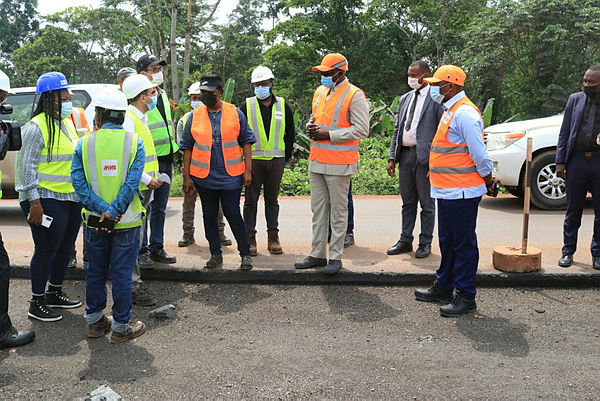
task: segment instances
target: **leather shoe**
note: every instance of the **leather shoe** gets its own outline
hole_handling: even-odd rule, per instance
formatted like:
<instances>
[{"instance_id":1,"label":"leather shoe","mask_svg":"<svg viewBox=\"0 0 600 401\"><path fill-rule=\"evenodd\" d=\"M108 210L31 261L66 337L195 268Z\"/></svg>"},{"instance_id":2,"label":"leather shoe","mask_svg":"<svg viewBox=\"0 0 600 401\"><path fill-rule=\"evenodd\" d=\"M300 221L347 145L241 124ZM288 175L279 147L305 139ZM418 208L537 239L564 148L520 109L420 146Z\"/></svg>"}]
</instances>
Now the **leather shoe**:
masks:
<instances>
[{"instance_id":1,"label":"leather shoe","mask_svg":"<svg viewBox=\"0 0 600 401\"><path fill-rule=\"evenodd\" d=\"M431 244L427 243L428 244L420 244L417 249L415 253L415 257L418 258L424 258L428 257L431 253Z\"/></svg>"},{"instance_id":2,"label":"leather shoe","mask_svg":"<svg viewBox=\"0 0 600 401\"><path fill-rule=\"evenodd\" d=\"M12 327L0 338L0 348L11 348L20 346L25 345L33 341L35 337L35 333L31 330L19 331L16 328Z\"/></svg>"},{"instance_id":3,"label":"leather shoe","mask_svg":"<svg viewBox=\"0 0 600 401\"><path fill-rule=\"evenodd\" d=\"M331 260L331 258L325 267L324 266L323 272L324 274L329 275L333 275L339 272L339 271L342 267L342 263L341 260Z\"/></svg>"},{"instance_id":4,"label":"leather shoe","mask_svg":"<svg viewBox=\"0 0 600 401\"><path fill-rule=\"evenodd\" d=\"M346 248L355 244L354 236L353 233L346 233L344 240L344 248Z\"/></svg>"},{"instance_id":5,"label":"leather shoe","mask_svg":"<svg viewBox=\"0 0 600 401\"><path fill-rule=\"evenodd\" d=\"M297 269L305 269L326 266L327 264L327 259L321 258L315 258L311 256L308 256L308 257L300 261L298 261L294 263L294 267Z\"/></svg>"},{"instance_id":6,"label":"leather shoe","mask_svg":"<svg viewBox=\"0 0 600 401\"><path fill-rule=\"evenodd\" d=\"M562 267L569 267L572 265L573 261L573 255L569 254L563 254L558 263L559 266Z\"/></svg>"},{"instance_id":7,"label":"leather shoe","mask_svg":"<svg viewBox=\"0 0 600 401\"><path fill-rule=\"evenodd\" d=\"M476 311L477 309L476 303L474 299L470 299L465 297L465 295L459 292L451 303L444 305L440 307L440 315L444 317L458 317L464 314L472 313Z\"/></svg>"},{"instance_id":8,"label":"leather shoe","mask_svg":"<svg viewBox=\"0 0 600 401\"><path fill-rule=\"evenodd\" d=\"M593 257L593 265L592 265L594 269L599 270L600 270L600 257Z\"/></svg>"},{"instance_id":9,"label":"leather shoe","mask_svg":"<svg viewBox=\"0 0 600 401\"><path fill-rule=\"evenodd\" d=\"M149 256L152 261L159 263L167 264L171 264L176 263L176 259L177 260L175 256L168 255L164 250L165 249L161 249L157 251L151 251Z\"/></svg>"},{"instance_id":10,"label":"leather shoe","mask_svg":"<svg viewBox=\"0 0 600 401\"><path fill-rule=\"evenodd\" d=\"M387 250L387 255L396 255L404 253L412 252L413 248L411 243L405 242L400 240L394 245Z\"/></svg>"},{"instance_id":11,"label":"leather shoe","mask_svg":"<svg viewBox=\"0 0 600 401\"><path fill-rule=\"evenodd\" d=\"M433 302L448 303L452 302L453 296L453 291L448 291L440 289L435 282L432 287L425 289L423 288L414 290L416 300L424 302Z\"/></svg>"}]
</instances>

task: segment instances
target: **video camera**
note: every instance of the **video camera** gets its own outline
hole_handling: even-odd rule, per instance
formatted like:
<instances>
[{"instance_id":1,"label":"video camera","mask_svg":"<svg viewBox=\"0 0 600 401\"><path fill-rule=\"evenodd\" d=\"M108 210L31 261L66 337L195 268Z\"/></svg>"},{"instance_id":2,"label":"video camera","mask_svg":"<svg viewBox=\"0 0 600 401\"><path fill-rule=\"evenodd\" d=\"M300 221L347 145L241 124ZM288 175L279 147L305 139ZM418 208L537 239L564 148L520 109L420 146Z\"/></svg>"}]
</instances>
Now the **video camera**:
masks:
<instances>
[{"instance_id":1,"label":"video camera","mask_svg":"<svg viewBox=\"0 0 600 401\"><path fill-rule=\"evenodd\" d=\"M0 138L0 160L3 160L8 150L9 151L16 151L20 150L22 145L21 134L21 127L18 122L9 120L5 121L0 118L0 131L4 131ZM13 107L8 104L0 104L0 115L13 114Z\"/></svg>"}]
</instances>

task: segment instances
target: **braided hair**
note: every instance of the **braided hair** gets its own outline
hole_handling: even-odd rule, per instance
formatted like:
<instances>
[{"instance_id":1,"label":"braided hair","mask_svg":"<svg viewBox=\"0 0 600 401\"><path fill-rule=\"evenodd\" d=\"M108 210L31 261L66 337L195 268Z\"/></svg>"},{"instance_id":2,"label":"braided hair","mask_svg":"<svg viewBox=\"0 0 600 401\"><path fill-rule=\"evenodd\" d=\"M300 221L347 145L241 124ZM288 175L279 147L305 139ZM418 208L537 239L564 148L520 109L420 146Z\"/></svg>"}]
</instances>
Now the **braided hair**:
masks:
<instances>
[{"instance_id":1,"label":"braided hair","mask_svg":"<svg viewBox=\"0 0 600 401\"><path fill-rule=\"evenodd\" d=\"M60 89L41 93L36 109L33 112L32 118L44 112L46 121L45 121L48 131L48 143L45 144L48 149L48 161L50 161L52 149L56 140L60 143L60 129L57 131L54 117L56 113L55 104L62 104L61 91Z\"/></svg>"}]
</instances>

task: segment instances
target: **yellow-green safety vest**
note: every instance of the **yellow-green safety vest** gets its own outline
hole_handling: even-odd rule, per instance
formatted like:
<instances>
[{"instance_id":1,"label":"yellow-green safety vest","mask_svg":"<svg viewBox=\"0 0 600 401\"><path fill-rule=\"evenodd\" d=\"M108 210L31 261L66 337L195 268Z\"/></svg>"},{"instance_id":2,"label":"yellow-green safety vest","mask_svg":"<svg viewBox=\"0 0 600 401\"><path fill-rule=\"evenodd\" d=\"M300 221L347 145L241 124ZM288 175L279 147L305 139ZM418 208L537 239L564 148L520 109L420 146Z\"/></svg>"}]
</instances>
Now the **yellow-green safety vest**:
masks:
<instances>
[{"instance_id":1,"label":"yellow-green safety vest","mask_svg":"<svg viewBox=\"0 0 600 401\"><path fill-rule=\"evenodd\" d=\"M165 91L163 91L160 95L162 99L167 123L166 123L157 107L147 112L148 122L148 128L152 135L157 156L165 156L170 154L171 145L173 153L177 152L179 148L173 136L174 130L170 106L169 99Z\"/></svg>"},{"instance_id":2,"label":"yellow-green safety vest","mask_svg":"<svg viewBox=\"0 0 600 401\"><path fill-rule=\"evenodd\" d=\"M72 156L76 145L79 139L77 132L71 120L68 118L63 119L62 122L67 130L65 134L55 122L55 137L52 149L48 152L49 136L49 131L46 122L46 113L40 113L28 121L35 124L40 128L44 141L44 146L41 151L37 171L39 182L38 187L59 193L71 193L75 192L71 182L71 168Z\"/></svg>"},{"instance_id":3,"label":"yellow-green safety vest","mask_svg":"<svg viewBox=\"0 0 600 401\"><path fill-rule=\"evenodd\" d=\"M126 179L127 174L137 154L138 135L121 129L101 129L82 138L82 157L85 176L93 191L109 204L115 200ZM137 193L118 223L115 225L115 229L124 229L141 226L145 210L138 195ZM87 217L91 212L83 208L82 213L83 220L87 222Z\"/></svg>"},{"instance_id":4,"label":"yellow-green safety vest","mask_svg":"<svg viewBox=\"0 0 600 401\"><path fill-rule=\"evenodd\" d=\"M246 112L248 122L255 136L256 142L252 146L252 159L270 160L276 157L285 157L285 144L284 140L285 126L285 102L283 98L279 97L275 97L275 103L272 112L269 138L267 138L261 113L260 113L259 99L255 96L246 99Z\"/></svg>"},{"instance_id":5,"label":"yellow-green safety vest","mask_svg":"<svg viewBox=\"0 0 600 401\"><path fill-rule=\"evenodd\" d=\"M135 112L131 109L127 109L125 116L126 119L130 119L133 123L137 134L143 140L145 149L145 161L144 172L150 175L153 179L157 179L159 172L159 166L155 148L153 142L152 136L148 128ZM140 185L140 190L148 190L147 186L141 182Z\"/></svg>"}]
</instances>

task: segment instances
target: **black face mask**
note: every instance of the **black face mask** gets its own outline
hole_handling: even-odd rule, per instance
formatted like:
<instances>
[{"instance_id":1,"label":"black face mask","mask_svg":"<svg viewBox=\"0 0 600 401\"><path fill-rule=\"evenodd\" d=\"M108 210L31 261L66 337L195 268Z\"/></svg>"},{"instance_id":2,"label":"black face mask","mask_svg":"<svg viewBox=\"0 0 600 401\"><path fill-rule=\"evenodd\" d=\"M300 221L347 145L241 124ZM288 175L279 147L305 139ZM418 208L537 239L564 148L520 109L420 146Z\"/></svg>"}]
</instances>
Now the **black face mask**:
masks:
<instances>
[{"instance_id":1,"label":"black face mask","mask_svg":"<svg viewBox=\"0 0 600 401\"><path fill-rule=\"evenodd\" d=\"M217 95L210 93L203 93L205 94L201 94L201 98L200 99L203 103L209 107L213 107L217 102Z\"/></svg>"},{"instance_id":2,"label":"black face mask","mask_svg":"<svg viewBox=\"0 0 600 401\"><path fill-rule=\"evenodd\" d=\"M583 85L582 90L586 95L587 97L594 98L598 97L598 95L600 92L600 90L598 86L584 86Z\"/></svg>"}]
</instances>

